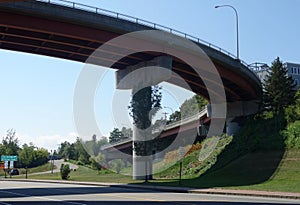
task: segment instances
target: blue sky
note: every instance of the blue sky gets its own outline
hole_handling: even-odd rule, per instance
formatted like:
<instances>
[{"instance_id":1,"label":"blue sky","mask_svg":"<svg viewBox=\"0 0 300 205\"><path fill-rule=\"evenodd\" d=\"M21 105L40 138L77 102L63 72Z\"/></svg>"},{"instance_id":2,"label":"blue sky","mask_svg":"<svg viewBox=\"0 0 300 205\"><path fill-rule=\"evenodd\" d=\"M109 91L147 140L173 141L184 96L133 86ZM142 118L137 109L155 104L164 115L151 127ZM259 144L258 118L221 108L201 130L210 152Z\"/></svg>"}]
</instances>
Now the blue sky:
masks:
<instances>
[{"instance_id":1,"label":"blue sky","mask_svg":"<svg viewBox=\"0 0 300 205\"><path fill-rule=\"evenodd\" d=\"M229 8L214 9L214 5L230 4L238 10L239 16L240 58L249 63L258 62L271 63L278 55L283 61L300 63L300 39L300 11L300 1L294 0L225 0L189 0L185 1L173 0L154 0L150 1L134 0L74 0L74 1L122 13L158 23L187 33L212 43L234 54L236 53L236 33L234 12ZM21 144L25 142L32 142L36 145L52 149L65 140L74 140L76 136L76 130L73 124L73 117L72 108L75 83L84 64L64 60L8 51L0 50L0 56L1 62L0 73L0 137L4 136L7 130L11 128L16 129ZM94 108L98 114L97 119L101 124L103 134L107 135L114 126L114 119L107 117L113 108L103 109L99 106ZM114 92L113 73L109 72L105 81L107 92L96 97L96 104L106 103L110 104ZM170 94L164 101L165 105L176 109L180 102L173 102Z\"/></svg>"}]
</instances>

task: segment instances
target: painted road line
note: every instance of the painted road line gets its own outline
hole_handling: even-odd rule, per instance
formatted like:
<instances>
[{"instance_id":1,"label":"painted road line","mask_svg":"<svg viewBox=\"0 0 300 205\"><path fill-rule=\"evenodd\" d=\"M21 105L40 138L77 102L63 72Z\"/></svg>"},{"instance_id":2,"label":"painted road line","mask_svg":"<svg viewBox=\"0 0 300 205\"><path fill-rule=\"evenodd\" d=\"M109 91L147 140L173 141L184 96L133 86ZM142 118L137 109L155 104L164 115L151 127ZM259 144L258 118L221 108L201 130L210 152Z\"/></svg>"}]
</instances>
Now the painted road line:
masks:
<instances>
[{"instance_id":1,"label":"painted road line","mask_svg":"<svg viewBox=\"0 0 300 205\"><path fill-rule=\"evenodd\" d=\"M128 196L122 196L114 194L98 194L96 195L105 196L114 197L124 199L133 199L139 201L149 201L156 202L169 203L183 205L195 205L197 204L186 202L172 202L165 200L156 199L140 197Z\"/></svg>"},{"instance_id":2,"label":"painted road line","mask_svg":"<svg viewBox=\"0 0 300 205\"><path fill-rule=\"evenodd\" d=\"M3 193L7 193L13 195L24 197L32 197L32 198L45 200L59 202L63 202L68 204L79 205L86 205L88 204L74 202L70 202L62 200L48 198L46 197L39 197L26 194L19 193L6 191L0 191L1 192ZM1 203L3 203L2 201Z\"/></svg>"},{"instance_id":3,"label":"painted road line","mask_svg":"<svg viewBox=\"0 0 300 205\"><path fill-rule=\"evenodd\" d=\"M0 201L0 205L10 205L12 204L1 202Z\"/></svg>"}]
</instances>

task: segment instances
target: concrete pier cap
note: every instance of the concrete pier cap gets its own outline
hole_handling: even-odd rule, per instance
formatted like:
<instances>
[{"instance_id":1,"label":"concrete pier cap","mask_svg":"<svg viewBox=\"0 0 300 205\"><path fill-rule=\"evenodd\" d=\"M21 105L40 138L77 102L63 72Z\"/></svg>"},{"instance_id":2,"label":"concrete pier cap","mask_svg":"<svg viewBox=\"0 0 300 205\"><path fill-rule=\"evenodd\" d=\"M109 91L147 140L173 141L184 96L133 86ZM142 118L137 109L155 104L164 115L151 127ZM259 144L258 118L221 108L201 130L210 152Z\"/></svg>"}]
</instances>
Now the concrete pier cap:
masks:
<instances>
[{"instance_id":1,"label":"concrete pier cap","mask_svg":"<svg viewBox=\"0 0 300 205\"><path fill-rule=\"evenodd\" d=\"M231 135L236 134L240 127L239 124L235 119L238 117L242 117L247 116L254 114L256 114L259 110L259 101L255 100L251 100L253 101L246 101L228 102L221 104L213 104L214 109L212 109L212 105L210 104L207 105L207 109L208 117L220 118L221 117L226 116L226 134ZM226 106L227 110L224 110L224 106Z\"/></svg>"}]
</instances>

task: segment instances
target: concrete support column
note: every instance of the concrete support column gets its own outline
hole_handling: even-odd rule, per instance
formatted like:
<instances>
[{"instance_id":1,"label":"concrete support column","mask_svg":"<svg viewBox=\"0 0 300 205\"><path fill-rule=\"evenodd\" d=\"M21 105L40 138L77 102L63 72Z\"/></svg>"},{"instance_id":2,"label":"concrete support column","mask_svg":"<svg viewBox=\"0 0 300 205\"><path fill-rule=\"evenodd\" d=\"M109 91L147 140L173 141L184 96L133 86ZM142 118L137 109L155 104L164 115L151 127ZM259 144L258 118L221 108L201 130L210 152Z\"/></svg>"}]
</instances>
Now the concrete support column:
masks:
<instances>
[{"instance_id":1,"label":"concrete support column","mask_svg":"<svg viewBox=\"0 0 300 205\"><path fill-rule=\"evenodd\" d=\"M237 133L239 131L240 127L239 123L235 120L238 117L240 117L254 114L258 112L259 104L255 101L240 101L236 102L232 102L226 103L226 110L221 109L222 107L224 108L223 104L218 105L214 105L215 109L216 110L212 110L212 106L210 105L207 106L208 113L208 117L225 116L226 116L226 132L228 135L232 135Z\"/></svg>"},{"instance_id":2,"label":"concrete support column","mask_svg":"<svg viewBox=\"0 0 300 205\"><path fill-rule=\"evenodd\" d=\"M226 121L226 134L229 135L233 135L237 133L239 131L240 127L239 123L233 120L236 118L227 118Z\"/></svg>"},{"instance_id":3,"label":"concrete support column","mask_svg":"<svg viewBox=\"0 0 300 205\"><path fill-rule=\"evenodd\" d=\"M153 160L152 156L144 155L143 150L145 150L149 149L147 142L148 141L152 140L152 132L151 128L149 128L144 130L138 129L134 124L133 129L133 179L136 180L141 180L146 179L146 175L148 179L152 179L152 164Z\"/></svg>"},{"instance_id":4,"label":"concrete support column","mask_svg":"<svg viewBox=\"0 0 300 205\"><path fill-rule=\"evenodd\" d=\"M172 57L168 56L161 56L153 59L153 60L142 62L136 65L129 66L125 69L116 71L117 89L132 89L133 96L138 90L147 87L156 85L171 78L172 74ZM134 124L133 129L133 179L136 180L147 179L152 179L152 162L153 160L151 156L143 156L137 153L134 146L140 141L146 141L152 139L152 129L140 130ZM143 146L148 146L145 142Z\"/></svg>"}]
</instances>

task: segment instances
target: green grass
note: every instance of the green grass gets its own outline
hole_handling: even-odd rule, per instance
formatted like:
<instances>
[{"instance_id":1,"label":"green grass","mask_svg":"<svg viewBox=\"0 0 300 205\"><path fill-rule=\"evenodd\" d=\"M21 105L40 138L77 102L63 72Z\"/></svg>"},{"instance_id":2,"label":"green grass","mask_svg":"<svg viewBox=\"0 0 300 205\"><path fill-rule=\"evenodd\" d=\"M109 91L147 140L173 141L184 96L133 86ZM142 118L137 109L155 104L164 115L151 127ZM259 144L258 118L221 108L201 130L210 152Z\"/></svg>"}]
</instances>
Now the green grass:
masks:
<instances>
[{"instance_id":1,"label":"green grass","mask_svg":"<svg viewBox=\"0 0 300 205\"><path fill-rule=\"evenodd\" d=\"M29 170L29 173L32 173L43 172L51 170L51 162L50 164L49 162L45 164L37 167L27 169ZM54 169L58 168L54 165L53 169Z\"/></svg>"},{"instance_id":2,"label":"green grass","mask_svg":"<svg viewBox=\"0 0 300 205\"><path fill-rule=\"evenodd\" d=\"M183 164L183 175L182 186L197 188L210 188L214 187L230 189L264 190L271 191L296 192L300 192L300 150L285 149L284 141L279 132L286 127L281 115L277 118L257 117L249 118L245 123L239 134L232 138L223 138L218 143L218 147L213 151L209 157L202 157L203 151L205 156L206 151L202 149L202 153L197 151L185 157ZM111 172L98 174L98 172L86 167L81 166L76 172L72 171L69 180L80 181L102 182L125 183L143 183L143 181L133 181L132 177L116 174ZM179 162L168 169L154 176L157 180L151 180L149 185L178 186L178 180ZM54 174L31 176L40 179L60 179L59 173ZM131 168L126 168L122 172L130 172Z\"/></svg>"},{"instance_id":3,"label":"green grass","mask_svg":"<svg viewBox=\"0 0 300 205\"><path fill-rule=\"evenodd\" d=\"M102 172L98 173L98 171L90 169L90 168L83 166L79 166L79 168L75 171L71 171L69 181L81 181L96 182L100 182L121 183L139 183L143 181L133 181L131 176L127 176L114 173L110 172ZM51 174L46 174L30 176L31 179L44 179L57 180L61 180L60 173L55 173Z\"/></svg>"},{"instance_id":4,"label":"green grass","mask_svg":"<svg viewBox=\"0 0 300 205\"><path fill-rule=\"evenodd\" d=\"M45 164L37 167L32 168L28 168L28 174L36 173L40 172L44 172L52 170L51 169L51 165L49 162ZM25 168L18 168L19 172L20 175L18 176L12 176L15 178L23 178L23 176L21 175L25 174ZM1 170L2 174L1 172L0 176L4 176L4 172L2 171ZM56 169L56 166L54 166L53 169Z\"/></svg>"},{"instance_id":5,"label":"green grass","mask_svg":"<svg viewBox=\"0 0 300 205\"><path fill-rule=\"evenodd\" d=\"M234 161L228 165L216 171L192 181L187 181L184 183L197 187L225 187L235 189L261 190L272 191L295 192L300 192L300 150L288 150L281 160L281 152L254 153L250 153Z\"/></svg>"},{"instance_id":6,"label":"green grass","mask_svg":"<svg viewBox=\"0 0 300 205\"><path fill-rule=\"evenodd\" d=\"M300 192L300 150L288 150L283 156L281 152L267 152L249 153L233 161L227 165L219 169L195 178L182 180L182 186L197 188L209 188L214 187L234 189L261 190L291 192ZM108 182L115 183L143 183L143 181L134 181L131 176L126 176L110 172L97 174L99 172L83 166L80 166L77 171L72 171L69 180L72 181ZM178 176L173 179L161 179L151 180L149 184L151 185L166 186L178 186ZM31 179L44 179L61 180L59 172L52 174L47 174L30 176Z\"/></svg>"},{"instance_id":7,"label":"green grass","mask_svg":"<svg viewBox=\"0 0 300 205\"><path fill-rule=\"evenodd\" d=\"M283 157L281 152L271 152L249 153L235 160L229 164L217 170L195 178L187 179L182 178L181 186L196 188L218 188L235 189L256 190L271 191L294 192L300 192L300 150L288 150ZM167 186L179 186L178 178L172 179L159 179L150 181L150 185Z\"/></svg>"}]
</instances>

